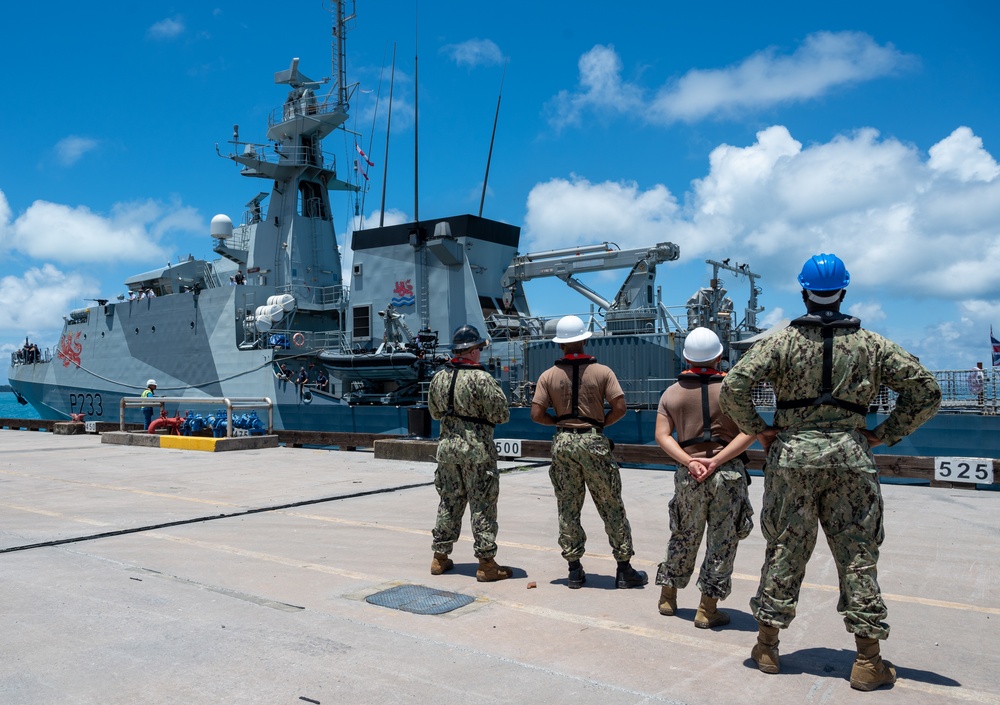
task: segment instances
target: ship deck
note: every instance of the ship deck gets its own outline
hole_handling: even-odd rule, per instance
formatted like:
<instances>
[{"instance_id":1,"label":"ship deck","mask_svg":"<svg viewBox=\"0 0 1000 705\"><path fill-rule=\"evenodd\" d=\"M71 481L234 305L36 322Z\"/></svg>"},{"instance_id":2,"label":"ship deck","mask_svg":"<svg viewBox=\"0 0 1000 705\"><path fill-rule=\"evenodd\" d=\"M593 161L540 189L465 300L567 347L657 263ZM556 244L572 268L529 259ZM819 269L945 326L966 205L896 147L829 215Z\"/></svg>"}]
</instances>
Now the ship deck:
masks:
<instances>
[{"instance_id":1,"label":"ship deck","mask_svg":"<svg viewBox=\"0 0 1000 705\"><path fill-rule=\"evenodd\" d=\"M437 504L432 463L377 459L372 452L285 448L209 453L102 444L97 436L0 431L0 574L3 580L4 658L0 660L0 701L7 703L323 703L682 703L686 704L836 702L855 697L848 684L854 644L836 611L838 576L822 540L810 562L796 620L781 636L781 675L764 675L747 659L757 631L747 604L755 589L765 546L758 527L739 548L732 596L721 605L732 616L732 625L714 631L692 627L698 595L694 583L680 593L680 616L665 618L655 610L659 589L614 590L614 562L592 503L585 504L584 523L590 537L585 588L569 591L556 539L556 507L545 463L502 463L499 561L517 568L513 580L478 584L467 522L455 552L456 570L442 576L430 576L430 532ZM879 572L893 630L883 653L898 666L899 682L874 698L899 704L1000 703L995 667L1000 639L999 493L885 484L886 532ZM653 575L668 539L667 505L674 488L668 469L623 469L624 494L638 552L633 564ZM366 597L397 586L421 586L473 598L466 606L438 615L418 614L368 603ZM750 497L759 513L763 483L755 478Z\"/></svg>"}]
</instances>

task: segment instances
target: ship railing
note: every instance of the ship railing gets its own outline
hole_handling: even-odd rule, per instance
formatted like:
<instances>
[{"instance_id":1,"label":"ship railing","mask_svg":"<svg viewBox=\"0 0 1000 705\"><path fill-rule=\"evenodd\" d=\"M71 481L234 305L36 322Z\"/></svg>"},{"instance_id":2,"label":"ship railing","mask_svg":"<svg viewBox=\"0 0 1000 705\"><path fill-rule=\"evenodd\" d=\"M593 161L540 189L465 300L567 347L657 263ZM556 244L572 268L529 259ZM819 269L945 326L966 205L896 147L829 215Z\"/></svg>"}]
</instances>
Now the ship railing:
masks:
<instances>
[{"instance_id":1,"label":"ship railing","mask_svg":"<svg viewBox=\"0 0 1000 705\"><path fill-rule=\"evenodd\" d=\"M338 113L346 116L345 106L333 100L328 100L321 102L314 96L306 96L295 100L286 101L282 106L272 110L268 118L268 126L272 127L297 116L307 116L324 115Z\"/></svg>"},{"instance_id":2,"label":"ship railing","mask_svg":"<svg viewBox=\"0 0 1000 705\"><path fill-rule=\"evenodd\" d=\"M665 389L676 381L676 379L660 378L650 378L634 379L619 377L619 382L625 394L628 407L632 409L656 409Z\"/></svg>"},{"instance_id":3,"label":"ship railing","mask_svg":"<svg viewBox=\"0 0 1000 705\"><path fill-rule=\"evenodd\" d=\"M933 373L942 391L942 410L960 413L977 413L985 415L1000 415L1000 368L994 367L989 369L976 369L936 371Z\"/></svg>"},{"instance_id":4,"label":"ship railing","mask_svg":"<svg viewBox=\"0 0 1000 705\"><path fill-rule=\"evenodd\" d=\"M265 347L287 349L303 352L313 352L317 350L337 350L341 349L344 331L334 330L315 331L303 330L270 330L259 334L258 338L266 342Z\"/></svg>"},{"instance_id":5,"label":"ship railing","mask_svg":"<svg viewBox=\"0 0 1000 705\"><path fill-rule=\"evenodd\" d=\"M167 404L202 405L224 405L227 413L227 425L226 438L233 438L233 411L241 409L255 409L266 408L267 412L267 434L271 435L273 431L273 401L267 397L252 397L238 398L216 397L158 397L123 397L120 402L119 425L122 432L126 431L125 416L125 408L146 407L158 405L162 417Z\"/></svg>"},{"instance_id":6,"label":"ship railing","mask_svg":"<svg viewBox=\"0 0 1000 705\"><path fill-rule=\"evenodd\" d=\"M52 361L52 352L50 348L39 349L37 356L28 353L22 349L11 352L11 366L15 366L42 363L47 363Z\"/></svg>"},{"instance_id":7,"label":"ship railing","mask_svg":"<svg viewBox=\"0 0 1000 705\"><path fill-rule=\"evenodd\" d=\"M243 156L262 162L294 166L305 166L322 167L336 173L336 153L315 149L307 146L283 144L279 147L267 145L247 143L244 147Z\"/></svg>"},{"instance_id":8,"label":"ship railing","mask_svg":"<svg viewBox=\"0 0 1000 705\"><path fill-rule=\"evenodd\" d=\"M309 305L315 305L329 308L345 307L350 301L350 287L343 285L335 285L323 287L309 287L299 284L291 284L275 288L277 294L290 294L294 297L298 306Z\"/></svg>"},{"instance_id":9,"label":"ship railing","mask_svg":"<svg viewBox=\"0 0 1000 705\"><path fill-rule=\"evenodd\" d=\"M244 223L233 229L232 234L229 238L221 241L221 244L228 249L233 250L247 250L249 247L251 232L251 225L248 221L249 217L249 210L244 215Z\"/></svg>"}]
</instances>

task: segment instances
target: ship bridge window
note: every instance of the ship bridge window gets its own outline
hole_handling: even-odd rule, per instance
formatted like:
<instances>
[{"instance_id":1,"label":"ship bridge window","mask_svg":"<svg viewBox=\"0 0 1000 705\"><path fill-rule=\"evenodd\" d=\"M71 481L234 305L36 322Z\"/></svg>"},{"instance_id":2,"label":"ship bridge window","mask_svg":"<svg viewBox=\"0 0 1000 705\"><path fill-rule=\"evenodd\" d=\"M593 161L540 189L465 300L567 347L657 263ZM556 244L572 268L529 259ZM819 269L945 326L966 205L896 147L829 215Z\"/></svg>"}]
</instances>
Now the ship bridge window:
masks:
<instances>
[{"instance_id":1,"label":"ship bridge window","mask_svg":"<svg viewBox=\"0 0 1000 705\"><path fill-rule=\"evenodd\" d=\"M352 309L352 335L353 339L371 339L371 305L367 306L357 306Z\"/></svg>"},{"instance_id":2,"label":"ship bridge window","mask_svg":"<svg viewBox=\"0 0 1000 705\"><path fill-rule=\"evenodd\" d=\"M317 183L308 181L301 181L299 184L298 201L298 213L304 217L319 218L327 220L328 216L323 197L323 186Z\"/></svg>"}]
</instances>

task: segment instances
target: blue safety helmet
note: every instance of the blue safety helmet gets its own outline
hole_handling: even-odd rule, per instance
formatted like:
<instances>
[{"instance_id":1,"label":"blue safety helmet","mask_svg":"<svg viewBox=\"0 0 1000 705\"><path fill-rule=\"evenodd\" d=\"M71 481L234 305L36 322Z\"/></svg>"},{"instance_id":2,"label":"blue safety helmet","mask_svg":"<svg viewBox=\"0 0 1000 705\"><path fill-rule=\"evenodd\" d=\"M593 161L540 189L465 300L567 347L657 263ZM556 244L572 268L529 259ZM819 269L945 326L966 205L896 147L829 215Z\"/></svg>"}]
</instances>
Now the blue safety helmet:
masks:
<instances>
[{"instance_id":1,"label":"blue safety helmet","mask_svg":"<svg viewBox=\"0 0 1000 705\"><path fill-rule=\"evenodd\" d=\"M820 254L814 256L805 262L798 277L798 281L803 289L810 291L831 291L843 289L850 284L850 275L841 259L833 254Z\"/></svg>"}]
</instances>

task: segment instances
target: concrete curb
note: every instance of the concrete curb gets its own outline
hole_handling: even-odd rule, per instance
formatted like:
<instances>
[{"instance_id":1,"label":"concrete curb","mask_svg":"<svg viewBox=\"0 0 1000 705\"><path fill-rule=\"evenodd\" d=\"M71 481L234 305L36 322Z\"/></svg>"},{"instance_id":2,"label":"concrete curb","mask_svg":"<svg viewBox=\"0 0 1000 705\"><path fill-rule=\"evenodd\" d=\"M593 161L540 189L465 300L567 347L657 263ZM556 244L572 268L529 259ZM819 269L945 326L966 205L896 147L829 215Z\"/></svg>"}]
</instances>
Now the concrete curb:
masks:
<instances>
[{"instance_id":1,"label":"concrete curb","mask_svg":"<svg viewBox=\"0 0 1000 705\"><path fill-rule=\"evenodd\" d=\"M191 436L180 436L122 432L107 432L101 435L101 443L157 448L165 448L214 452L242 450L250 450L279 447L278 435L250 436L231 438L222 438Z\"/></svg>"}]
</instances>

